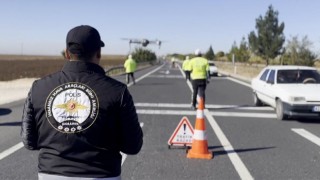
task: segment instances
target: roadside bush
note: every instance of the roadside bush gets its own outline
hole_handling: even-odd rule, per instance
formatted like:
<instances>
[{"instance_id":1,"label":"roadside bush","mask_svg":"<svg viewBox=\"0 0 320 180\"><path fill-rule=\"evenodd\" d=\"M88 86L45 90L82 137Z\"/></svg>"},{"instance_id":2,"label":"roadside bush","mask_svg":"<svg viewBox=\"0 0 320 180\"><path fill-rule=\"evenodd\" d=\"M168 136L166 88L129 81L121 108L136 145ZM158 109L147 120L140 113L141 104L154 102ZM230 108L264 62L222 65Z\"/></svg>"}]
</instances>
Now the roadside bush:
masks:
<instances>
[{"instance_id":1,"label":"roadside bush","mask_svg":"<svg viewBox=\"0 0 320 180\"><path fill-rule=\"evenodd\" d=\"M134 59L138 62L149 62L153 61L157 59L156 54L150 50L142 48L136 48L134 52L132 54L133 59Z\"/></svg>"}]
</instances>

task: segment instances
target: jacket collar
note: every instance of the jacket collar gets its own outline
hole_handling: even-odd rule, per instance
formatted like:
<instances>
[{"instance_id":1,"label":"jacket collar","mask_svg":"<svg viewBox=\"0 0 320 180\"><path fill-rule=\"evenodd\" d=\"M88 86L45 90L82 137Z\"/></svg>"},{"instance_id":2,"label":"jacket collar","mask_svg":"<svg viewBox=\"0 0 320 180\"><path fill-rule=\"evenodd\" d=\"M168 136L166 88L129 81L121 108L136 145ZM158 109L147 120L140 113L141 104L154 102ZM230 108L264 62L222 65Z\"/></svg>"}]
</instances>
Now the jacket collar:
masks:
<instances>
[{"instance_id":1,"label":"jacket collar","mask_svg":"<svg viewBox=\"0 0 320 180\"><path fill-rule=\"evenodd\" d=\"M101 74L105 74L105 73L104 69L100 66L94 63L87 62L81 61L74 61L70 60L72 61L67 61L64 65L62 69L62 71L80 72L93 72Z\"/></svg>"}]
</instances>

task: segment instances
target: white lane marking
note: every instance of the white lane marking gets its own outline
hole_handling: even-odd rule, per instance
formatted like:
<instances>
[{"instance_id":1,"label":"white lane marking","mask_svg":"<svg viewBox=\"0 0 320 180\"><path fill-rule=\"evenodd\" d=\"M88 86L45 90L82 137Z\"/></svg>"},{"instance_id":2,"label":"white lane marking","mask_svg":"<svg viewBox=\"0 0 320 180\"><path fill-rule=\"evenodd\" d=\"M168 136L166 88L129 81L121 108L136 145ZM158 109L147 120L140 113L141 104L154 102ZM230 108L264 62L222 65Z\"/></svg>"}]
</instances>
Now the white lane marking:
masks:
<instances>
[{"instance_id":1,"label":"white lane marking","mask_svg":"<svg viewBox=\"0 0 320 180\"><path fill-rule=\"evenodd\" d=\"M179 75L151 75L147 77L151 78L149 77L154 78L174 78L183 79L183 76Z\"/></svg>"},{"instance_id":2,"label":"white lane marking","mask_svg":"<svg viewBox=\"0 0 320 180\"><path fill-rule=\"evenodd\" d=\"M236 109L253 110L258 110L269 111L273 111L274 109L268 106L263 107L259 107L251 106L253 107L247 106L227 105L220 105L206 104L206 108L221 109ZM189 104L184 104L166 103L135 103L135 106L138 107L160 107L177 108L190 108L191 105Z\"/></svg>"},{"instance_id":3,"label":"white lane marking","mask_svg":"<svg viewBox=\"0 0 320 180\"><path fill-rule=\"evenodd\" d=\"M166 103L135 103L135 106L138 107L163 107L178 108L187 108L191 106L190 104L182 104Z\"/></svg>"},{"instance_id":4,"label":"white lane marking","mask_svg":"<svg viewBox=\"0 0 320 180\"><path fill-rule=\"evenodd\" d=\"M23 147L23 143L21 142L15 145L0 153L0 160L1 160L8 156L12 154L16 151L22 148Z\"/></svg>"},{"instance_id":5,"label":"white lane marking","mask_svg":"<svg viewBox=\"0 0 320 180\"><path fill-rule=\"evenodd\" d=\"M308 131L304 129L298 129L292 128L291 130L295 132L305 138L319 146L320 146L320 138L316 136Z\"/></svg>"},{"instance_id":6,"label":"white lane marking","mask_svg":"<svg viewBox=\"0 0 320 180\"><path fill-rule=\"evenodd\" d=\"M276 118L276 115L272 114L264 113L244 113L238 112L240 113L230 112L210 112L209 111L210 115L224 117L238 117L259 118L269 118L273 119ZM169 110L163 110L145 109L137 109L137 113L140 114L160 115L196 115L196 111L187 111Z\"/></svg>"},{"instance_id":7,"label":"white lane marking","mask_svg":"<svg viewBox=\"0 0 320 180\"><path fill-rule=\"evenodd\" d=\"M243 85L251 88L251 85L248 83L246 83L242 81L232 78L228 77L227 79L228 79L235 82Z\"/></svg>"},{"instance_id":8,"label":"white lane marking","mask_svg":"<svg viewBox=\"0 0 320 180\"><path fill-rule=\"evenodd\" d=\"M127 154L120 152L121 156L122 154L122 159L121 166L122 166L127 157ZM141 129L143 127L144 125L144 124L142 121L140 124Z\"/></svg>"},{"instance_id":9,"label":"white lane marking","mask_svg":"<svg viewBox=\"0 0 320 180\"><path fill-rule=\"evenodd\" d=\"M196 111L182 111L166 110L158 110L142 109L137 109L137 113L140 114L147 114L156 115L154 114L161 115L196 115Z\"/></svg>"},{"instance_id":10,"label":"white lane marking","mask_svg":"<svg viewBox=\"0 0 320 180\"><path fill-rule=\"evenodd\" d=\"M150 75L151 74L157 71L165 65L165 63L163 64L157 68L151 71L146 74L145 74L142 76L136 79L136 82L138 82L143 79ZM133 82L130 82L127 86L129 87L133 85Z\"/></svg>"},{"instance_id":11,"label":"white lane marking","mask_svg":"<svg viewBox=\"0 0 320 180\"><path fill-rule=\"evenodd\" d=\"M215 120L207 109L205 109L204 112L206 117L222 145L224 149L227 153L229 158L237 171L241 179L245 179L248 180L253 179L253 178L248 170L238 155L235 151L233 147Z\"/></svg>"},{"instance_id":12,"label":"white lane marking","mask_svg":"<svg viewBox=\"0 0 320 180\"><path fill-rule=\"evenodd\" d=\"M251 113L235 112L219 112L213 111L215 112L210 112L210 114L214 116L218 116L235 117L247 117L258 118L256 117L261 118L271 118L273 119L277 117L275 114L261 113Z\"/></svg>"},{"instance_id":13,"label":"white lane marking","mask_svg":"<svg viewBox=\"0 0 320 180\"><path fill-rule=\"evenodd\" d=\"M188 79L187 84L193 94L193 90L191 82L190 82ZM184 72L181 68L179 64L178 67L180 71L184 78L186 78L186 77ZM189 104L189 106L190 106L190 105Z\"/></svg>"}]
</instances>

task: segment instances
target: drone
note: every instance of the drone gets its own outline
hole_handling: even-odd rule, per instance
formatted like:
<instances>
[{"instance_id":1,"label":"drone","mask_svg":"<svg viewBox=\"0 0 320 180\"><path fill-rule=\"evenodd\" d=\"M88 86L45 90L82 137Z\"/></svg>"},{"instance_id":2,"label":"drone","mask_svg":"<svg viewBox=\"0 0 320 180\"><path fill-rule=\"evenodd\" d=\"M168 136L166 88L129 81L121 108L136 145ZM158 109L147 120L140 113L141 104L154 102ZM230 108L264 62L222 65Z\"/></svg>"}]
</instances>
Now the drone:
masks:
<instances>
[{"instance_id":1,"label":"drone","mask_svg":"<svg viewBox=\"0 0 320 180\"><path fill-rule=\"evenodd\" d=\"M159 46L159 50L160 49L162 42L162 41L156 39L156 40L140 39L134 39L126 38L122 38L122 40L126 40L130 42L129 43L130 47L132 43L136 44L140 44L144 47L146 47L150 44L157 44Z\"/></svg>"}]
</instances>

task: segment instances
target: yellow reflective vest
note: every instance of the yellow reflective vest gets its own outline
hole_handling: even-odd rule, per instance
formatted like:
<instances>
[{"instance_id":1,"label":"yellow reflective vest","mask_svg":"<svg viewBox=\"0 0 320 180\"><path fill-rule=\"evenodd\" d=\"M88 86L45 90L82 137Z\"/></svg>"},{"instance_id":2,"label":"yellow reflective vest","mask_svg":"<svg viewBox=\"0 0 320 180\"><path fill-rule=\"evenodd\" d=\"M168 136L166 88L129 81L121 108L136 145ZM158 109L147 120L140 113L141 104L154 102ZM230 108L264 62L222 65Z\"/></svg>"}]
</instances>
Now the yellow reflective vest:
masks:
<instances>
[{"instance_id":1,"label":"yellow reflective vest","mask_svg":"<svg viewBox=\"0 0 320 180\"><path fill-rule=\"evenodd\" d=\"M206 58L200 57L196 57L192 59L191 58L190 63L191 77L193 80L196 79L207 79L207 72L209 71L209 67L208 60Z\"/></svg>"},{"instance_id":2,"label":"yellow reflective vest","mask_svg":"<svg viewBox=\"0 0 320 180\"><path fill-rule=\"evenodd\" d=\"M190 71L190 61L191 60L188 59L184 60L184 61L182 65L182 69L185 71Z\"/></svg>"},{"instance_id":3,"label":"yellow reflective vest","mask_svg":"<svg viewBox=\"0 0 320 180\"><path fill-rule=\"evenodd\" d=\"M130 58L126 60L124 64L124 66L126 73L129 73L137 71L136 70L136 63L132 58L131 60Z\"/></svg>"}]
</instances>

